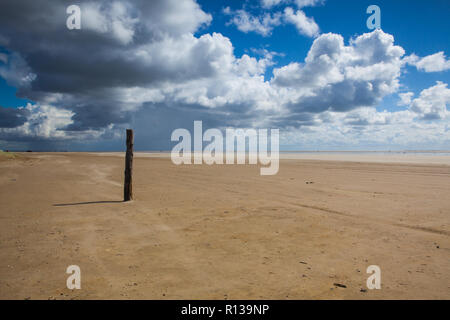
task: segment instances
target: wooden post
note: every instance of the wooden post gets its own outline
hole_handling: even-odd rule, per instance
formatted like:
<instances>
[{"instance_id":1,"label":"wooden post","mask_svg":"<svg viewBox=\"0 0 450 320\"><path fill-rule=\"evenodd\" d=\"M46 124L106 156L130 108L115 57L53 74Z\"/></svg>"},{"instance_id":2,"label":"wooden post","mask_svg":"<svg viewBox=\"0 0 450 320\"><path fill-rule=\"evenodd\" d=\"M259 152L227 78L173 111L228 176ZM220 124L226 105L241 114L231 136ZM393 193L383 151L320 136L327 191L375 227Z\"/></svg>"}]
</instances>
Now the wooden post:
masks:
<instances>
[{"instance_id":1,"label":"wooden post","mask_svg":"<svg viewBox=\"0 0 450 320\"><path fill-rule=\"evenodd\" d=\"M127 128L126 133L127 137L126 142L126 147L127 147L125 159L125 170L124 193L124 201L128 201L132 200L133 196L132 195L132 175L133 153L133 147L134 143L133 130Z\"/></svg>"}]
</instances>

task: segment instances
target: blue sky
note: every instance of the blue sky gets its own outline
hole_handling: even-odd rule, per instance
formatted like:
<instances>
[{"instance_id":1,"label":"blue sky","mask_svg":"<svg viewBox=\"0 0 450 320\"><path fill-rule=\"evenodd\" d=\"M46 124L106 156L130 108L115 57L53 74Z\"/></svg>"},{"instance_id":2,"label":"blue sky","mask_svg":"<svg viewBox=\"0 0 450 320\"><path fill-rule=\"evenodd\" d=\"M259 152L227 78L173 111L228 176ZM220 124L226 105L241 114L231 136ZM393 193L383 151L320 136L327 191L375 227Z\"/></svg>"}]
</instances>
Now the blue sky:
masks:
<instances>
[{"instance_id":1,"label":"blue sky","mask_svg":"<svg viewBox=\"0 0 450 320\"><path fill-rule=\"evenodd\" d=\"M280 126L285 135L281 143L288 149L371 149L450 148L448 105L450 34L450 3L445 0L421 1L312 0L232 1L155 1L151 4L125 1L117 5L103 1L81 2L83 29L72 32L64 29L66 0L56 6L50 1L44 0L39 4L54 14L50 18L29 2L8 0L2 3L5 16L0 24L0 108L0 147L18 147L86 149L120 149L124 127L140 125L143 139L137 144L141 149L170 148L170 133L176 126L189 125L184 119L203 120L207 126L222 128L232 126ZM355 51L349 61L343 53L333 64L346 80L336 80L334 73L317 70L318 60L308 65L305 60L315 43L327 55L329 46L341 36L344 42L342 50ZM374 4L380 6L382 35L366 28L367 7ZM347 100L348 106L339 101L339 90L360 90L370 86L371 92L358 93L361 97ZM393 71L391 76L367 80L365 73L378 67ZM358 50L373 50L375 59L360 62L366 58L357 55ZM371 34L367 43L358 46L351 43L366 33ZM138 51L153 58L162 56L158 66L139 56ZM159 125L148 129L139 119L149 119ZM392 50L396 52L387 61L378 61L376 56L390 55ZM30 22L41 21L39 28L26 30ZM263 31L260 23L265 17L272 19ZM363 66L358 76L347 72ZM387 45L382 50L375 46L380 40ZM256 93L251 95L243 91L246 85ZM114 18L121 23L119 32L114 26ZM252 23L245 25L241 17L252 19ZM19 12L20 2L30 9ZM403 103L399 103L403 94L409 97ZM164 55L169 57L164 67ZM320 95L331 94L321 100Z\"/></svg>"},{"instance_id":2,"label":"blue sky","mask_svg":"<svg viewBox=\"0 0 450 320\"><path fill-rule=\"evenodd\" d=\"M16 93L17 89L13 86L8 85L4 79L0 78L0 85L1 105L7 107L19 107L25 105L29 102L31 102L30 100L17 97Z\"/></svg>"}]
</instances>

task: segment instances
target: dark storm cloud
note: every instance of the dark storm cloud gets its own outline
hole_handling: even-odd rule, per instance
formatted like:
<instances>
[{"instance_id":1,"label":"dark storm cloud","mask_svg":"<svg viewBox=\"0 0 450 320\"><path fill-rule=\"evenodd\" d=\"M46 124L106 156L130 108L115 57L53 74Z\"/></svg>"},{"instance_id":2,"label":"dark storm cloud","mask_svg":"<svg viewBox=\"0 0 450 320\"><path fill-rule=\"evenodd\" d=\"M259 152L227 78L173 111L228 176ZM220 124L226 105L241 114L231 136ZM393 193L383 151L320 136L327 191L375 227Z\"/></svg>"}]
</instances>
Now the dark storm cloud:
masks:
<instances>
[{"instance_id":1,"label":"dark storm cloud","mask_svg":"<svg viewBox=\"0 0 450 320\"><path fill-rule=\"evenodd\" d=\"M299 113L293 112L286 116L280 117L275 117L272 121L272 125L275 127L293 127L297 128L301 127L310 126L316 125L315 118L315 114L313 113L306 113L308 112Z\"/></svg>"},{"instance_id":2,"label":"dark storm cloud","mask_svg":"<svg viewBox=\"0 0 450 320\"><path fill-rule=\"evenodd\" d=\"M136 51L142 44L149 45L177 32L181 27L174 24L158 24L165 11L170 12L173 1L139 1L127 2L127 17L134 15L136 20L130 27L134 31L133 41L127 43L119 42L107 25L113 21L105 20L105 30L100 32L84 22L83 17L88 15L89 7L83 6L90 1L81 1L82 14L82 30L68 30L66 26L66 9L74 1L47 1L7 0L0 5L0 34L8 39L7 49L19 52L38 77L32 84L32 89L38 91L74 93L97 88L144 86L154 82L173 81L181 81L214 75L214 70L208 62L208 58L197 50L187 51L188 56L173 61L157 50L150 52L147 60L136 55ZM100 1L99 11L107 15L110 1ZM152 21L151 29L147 28L148 21Z\"/></svg>"},{"instance_id":3,"label":"dark storm cloud","mask_svg":"<svg viewBox=\"0 0 450 320\"><path fill-rule=\"evenodd\" d=\"M25 123L27 119L28 111L24 109L5 108L0 106L0 128L13 128L21 125Z\"/></svg>"},{"instance_id":4,"label":"dark storm cloud","mask_svg":"<svg viewBox=\"0 0 450 320\"><path fill-rule=\"evenodd\" d=\"M381 100L382 94L380 93L379 86L383 83L377 83L369 87L365 81L354 82L344 81L318 89L316 94L313 96L302 98L296 103L292 103L287 106L294 112L297 111L319 113L326 111L333 111L342 112L349 111L362 106L370 106L377 103Z\"/></svg>"},{"instance_id":5,"label":"dark storm cloud","mask_svg":"<svg viewBox=\"0 0 450 320\"><path fill-rule=\"evenodd\" d=\"M231 112L225 107L220 110L212 110L199 105L189 104L167 105L169 104L146 104L133 116L132 124L135 129L136 135L135 146L140 150L170 150L177 143L170 140L173 130L180 128L184 128L193 133L193 129L194 121L202 121L203 132L211 128L218 128L223 131L228 127L247 128L253 114L248 114L235 112ZM240 108L246 108L244 105Z\"/></svg>"},{"instance_id":6,"label":"dark storm cloud","mask_svg":"<svg viewBox=\"0 0 450 320\"><path fill-rule=\"evenodd\" d=\"M177 38L171 42L186 41L186 48L190 39L184 40L179 39L182 35L195 30L202 24L210 21L210 16L201 11L196 3L188 0L183 4L176 1L128 1L115 8L111 1L78 1L82 14L82 30L68 30L66 26L66 9L74 1L44 1L8 0L0 2L0 35L3 40L0 44L17 56L36 77L25 86L15 81L15 85L19 86L18 96L45 103L55 94L66 94L63 102L51 100L53 105L74 111L73 122L69 130L98 129L113 123L121 124L129 120L129 112L116 96L116 88L145 87L164 82L179 83L187 80L211 76L217 71L211 65L215 54L202 49L203 42L195 44L181 57L170 58L168 54L172 48L164 48L164 41L171 37ZM12 82L18 70L10 70L11 77L5 79ZM131 41L126 38L128 31L133 33ZM21 122L15 120L8 125L13 127ZM115 29L115 22L121 22L121 29Z\"/></svg>"},{"instance_id":7,"label":"dark storm cloud","mask_svg":"<svg viewBox=\"0 0 450 320\"><path fill-rule=\"evenodd\" d=\"M73 123L65 128L66 131L75 131L94 130L100 127L106 127L112 124L124 124L129 122L131 118L131 112L118 111L106 105L83 105L71 109L75 113L72 117Z\"/></svg>"}]
</instances>

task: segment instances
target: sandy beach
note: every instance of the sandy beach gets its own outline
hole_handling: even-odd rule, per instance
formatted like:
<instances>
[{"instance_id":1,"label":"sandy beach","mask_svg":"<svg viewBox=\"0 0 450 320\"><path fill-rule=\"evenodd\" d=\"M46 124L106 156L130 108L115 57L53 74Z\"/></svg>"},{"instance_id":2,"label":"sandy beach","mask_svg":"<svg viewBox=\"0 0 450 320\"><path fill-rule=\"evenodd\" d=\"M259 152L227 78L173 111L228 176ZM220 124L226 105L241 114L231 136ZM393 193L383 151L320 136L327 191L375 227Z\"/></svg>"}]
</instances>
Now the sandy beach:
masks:
<instances>
[{"instance_id":1,"label":"sandy beach","mask_svg":"<svg viewBox=\"0 0 450 320\"><path fill-rule=\"evenodd\" d=\"M448 157L441 158L425 155L420 159L408 155L396 161L369 155L339 159L325 154L320 158L282 158L278 175L261 177L258 165L173 165L167 155L155 156L136 155L134 162L134 200L123 204L123 154L67 153L22 153L16 157L0 157L0 299L448 299L450 295L450 169ZM66 289L66 267L77 264L81 269L81 290ZM366 268L377 264L381 269L381 290L368 290Z\"/></svg>"}]
</instances>

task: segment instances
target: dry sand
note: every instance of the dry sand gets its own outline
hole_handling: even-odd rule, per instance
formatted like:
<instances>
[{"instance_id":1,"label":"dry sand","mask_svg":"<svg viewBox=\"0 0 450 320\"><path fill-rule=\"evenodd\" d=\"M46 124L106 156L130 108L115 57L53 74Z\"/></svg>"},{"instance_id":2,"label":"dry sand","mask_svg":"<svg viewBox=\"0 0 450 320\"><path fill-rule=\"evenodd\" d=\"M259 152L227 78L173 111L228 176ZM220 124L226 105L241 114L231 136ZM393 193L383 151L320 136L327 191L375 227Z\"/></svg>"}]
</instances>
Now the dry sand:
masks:
<instances>
[{"instance_id":1,"label":"dry sand","mask_svg":"<svg viewBox=\"0 0 450 320\"><path fill-rule=\"evenodd\" d=\"M414 164L303 160L282 160L276 176L259 176L259 166L240 165L228 166L174 166L168 158L136 156L134 166L134 201L122 204L123 157L77 153L43 154L32 153L0 161L0 299L131 299L380 299L450 299L450 166L443 164ZM377 264L382 270L382 290L366 290L366 267ZM66 268L70 265L80 265L82 290L66 289Z\"/></svg>"}]
</instances>

